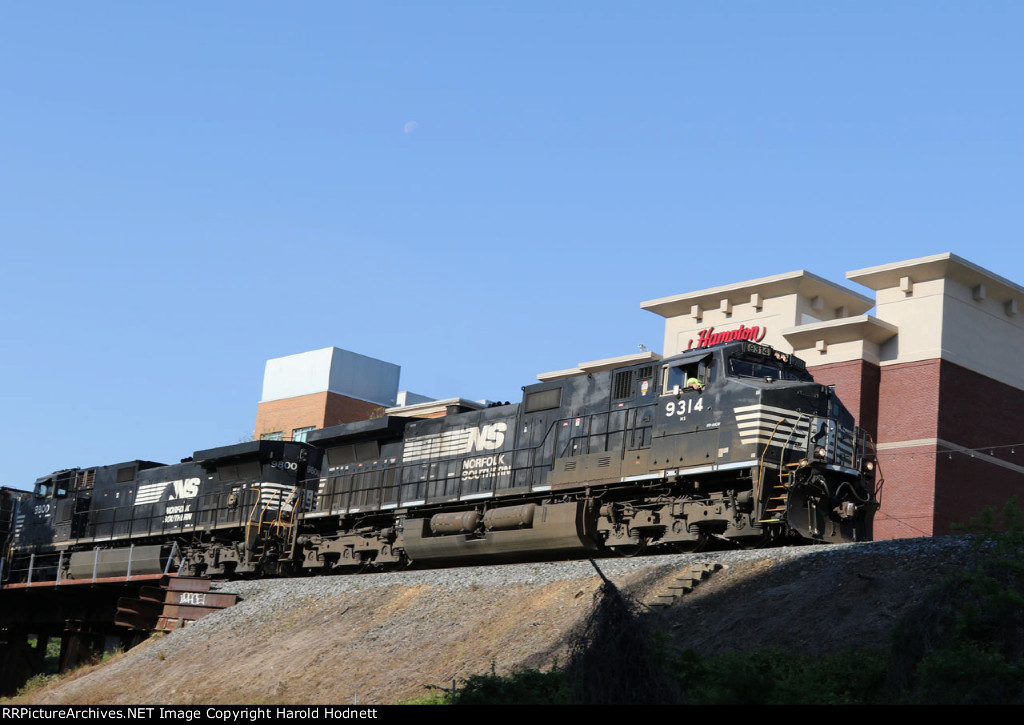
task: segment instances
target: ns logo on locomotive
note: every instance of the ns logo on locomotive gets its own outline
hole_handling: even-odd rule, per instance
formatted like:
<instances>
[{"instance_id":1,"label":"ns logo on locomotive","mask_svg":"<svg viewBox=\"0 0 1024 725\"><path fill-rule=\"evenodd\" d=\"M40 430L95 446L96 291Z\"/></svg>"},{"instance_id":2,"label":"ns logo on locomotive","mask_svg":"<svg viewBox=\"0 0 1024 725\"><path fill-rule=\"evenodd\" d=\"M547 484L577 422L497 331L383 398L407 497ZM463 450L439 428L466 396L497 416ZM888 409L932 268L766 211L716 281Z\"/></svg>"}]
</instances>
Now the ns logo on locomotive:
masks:
<instances>
[{"instance_id":1,"label":"ns logo on locomotive","mask_svg":"<svg viewBox=\"0 0 1024 725\"><path fill-rule=\"evenodd\" d=\"M58 472L37 480L35 489L15 506L4 556L4 579L11 582L166 572L217 576L352 571L371 567L559 558L615 552L630 555L646 549L696 550L718 539L749 547L793 540L848 542L870 539L877 489L874 449L830 387L814 383L801 360L750 340L737 340L667 358L528 385L521 403L428 419L388 416L311 432L307 442L257 441L196 452L193 458L172 466L142 461Z\"/></svg>"}]
</instances>

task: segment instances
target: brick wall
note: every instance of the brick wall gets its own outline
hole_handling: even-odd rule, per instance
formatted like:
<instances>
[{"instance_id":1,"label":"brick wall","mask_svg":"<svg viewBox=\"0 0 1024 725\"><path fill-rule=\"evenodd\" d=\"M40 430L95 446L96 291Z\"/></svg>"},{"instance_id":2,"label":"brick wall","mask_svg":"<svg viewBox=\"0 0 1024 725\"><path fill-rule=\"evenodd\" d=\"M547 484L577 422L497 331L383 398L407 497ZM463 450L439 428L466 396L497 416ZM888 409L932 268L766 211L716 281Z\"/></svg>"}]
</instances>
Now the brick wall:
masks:
<instances>
[{"instance_id":1,"label":"brick wall","mask_svg":"<svg viewBox=\"0 0 1024 725\"><path fill-rule=\"evenodd\" d=\"M344 423L369 419L373 413L383 413L384 407L377 403L351 398L334 393L326 393L323 428Z\"/></svg>"},{"instance_id":2,"label":"brick wall","mask_svg":"<svg viewBox=\"0 0 1024 725\"><path fill-rule=\"evenodd\" d=\"M879 468L885 480L881 495L881 508L876 517L875 539L885 539L933 535L935 531L935 513L938 421L941 366L937 359L881 367L879 376L877 442L882 448L879 453Z\"/></svg>"},{"instance_id":3,"label":"brick wall","mask_svg":"<svg viewBox=\"0 0 1024 725\"><path fill-rule=\"evenodd\" d=\"M945 452L938 455L936 510L936 534L948 533L950 523L963 523L987 506L1001 507L1012 495L1024 493L1024 472L1013 467L1024 467L1024 446L1015 445L1024 441L1024 391L947 361L942 361L940 377L941 383L938 438L971 450L967 452Z\"/></svg>"},{"instance_id":4,"label":"brick wall","mask_svg":"<svg viewBox=\"0 0 1024 725\"><path fill-rule=\"evenodd\" d=\"M878 366L863 360L807 367L816 382L826 385L834 385L839 398L854 417L858 425L866 430L874 436L877 432L880 370Z\"/></svg>"},{"instance_id":5,"label":"brick wall","mask_svg":"<svg viewBox=\"0 0 1024 725\"><path fill-rule=\"evenodd\" d=\"M1024 492L1024 471L1000 465L1005 463L1024 468L1024 448L1013 445L1024 440L1024 391L944 360L923 361L882 367L879 390L878 443L887 445L878 458L886 482L882 496L882 507L876 519L875 539L950 534L950 523L965 522L988 506L1002 506L1012 495ZM964 452L954 449L958 446L977 450Z\"/></svg>"},{"instance_id":6,"label":"brick wall","mask_svg":"<svg viewBox=\"0 0 1024 725\"><path fill-rule=\"evenodd\" d=\"M878 443L892 443L935 438L938 432L940 370L940 359L885 366L881 371L879 390Z\"/></svg>"},{"instance_id":7,"label":"brick wall","mask_svg":"<svg viewBox=\"0 0 1024 725\"><path fill-rule=\"evenodd\" d=\"M878 458L878 466L884 481L879 494L880 508L875 517L874 540L928 536L935 534L936 445L932 444L920 447L880 451Z\"/></svg>"},{"instance_id":8,"label":"brick wall","mask_svg":"<svg viewBox=\"0 0 1024 725\"><path fill-rule=\"evenodd\" d=\"M312 426L319 428L367 419L375 411L382 408L379 404L368 402L329 392L323 392L277 400L258 403L255 433L256 439L265 433L281 431L286 439L290 439L293 429Z\"/></svg>"}]
</instances>

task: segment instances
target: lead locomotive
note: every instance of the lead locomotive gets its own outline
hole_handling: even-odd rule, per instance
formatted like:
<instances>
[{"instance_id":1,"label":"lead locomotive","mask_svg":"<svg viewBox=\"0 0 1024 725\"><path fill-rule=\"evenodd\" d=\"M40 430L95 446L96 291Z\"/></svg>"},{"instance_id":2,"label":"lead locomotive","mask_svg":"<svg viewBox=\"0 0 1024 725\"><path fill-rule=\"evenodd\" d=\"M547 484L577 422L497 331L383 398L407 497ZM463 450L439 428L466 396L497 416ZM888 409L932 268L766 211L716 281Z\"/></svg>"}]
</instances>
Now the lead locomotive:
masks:
<instances>
[{"instance_id":1,"label":"lead locomotive","mask_svg":"<svg viewBox=\"0 0 1024 725\"><path fill-rule=\"evenodd\" d=\"M874 458L865 451L865 441L831 388L814 383L800 360L754 342L739 341L662 360L583 374L525 387L522 403L426 420L391 417L334 427L311 433L309 440L325 450L327 473L320 486L315 510L304 517L296 541L306 568L328 570L371 563L443 562L561 557L611 550L631 555L650 545L691 551L719 538L745 546L791 539L832 542L870 540L875 501Z\"/></svg>"},{"instance_id":2,"label":"lead locomotive","mask_svg":"<svg viewBox=\"0 0 1024 725\"><path fill-rule=\"evenodd\" d=\"M717 539L745 546L792 540L835 542L869 540L876 505L873 451L831 388L814 383L799 359L745 339L660 360L587 373L525 387L522 402L428 420L391 416L314 431L307 444L263 441L198 452L193 460L172 467L142 462L58 473L40 480L30 498L19 506L6 566L13 578L70 576L123 575L128 566L211 575L344 571L374 566L543 559L616 552L629 555L650 547L693 551Z\"/></svg>"}]
</instances>

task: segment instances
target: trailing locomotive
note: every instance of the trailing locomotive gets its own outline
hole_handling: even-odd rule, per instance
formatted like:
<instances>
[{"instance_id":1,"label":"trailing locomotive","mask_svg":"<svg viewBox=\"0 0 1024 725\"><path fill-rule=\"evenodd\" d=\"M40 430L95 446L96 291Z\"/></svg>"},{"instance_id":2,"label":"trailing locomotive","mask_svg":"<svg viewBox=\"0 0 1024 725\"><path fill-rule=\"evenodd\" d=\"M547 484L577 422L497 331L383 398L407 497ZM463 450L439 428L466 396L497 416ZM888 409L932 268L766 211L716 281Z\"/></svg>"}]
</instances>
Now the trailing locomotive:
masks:
<instances>
[{"instance_id":1,"label":"trailing locomotive","mask_svg":"<svg viewBox=\"0 0 1024 725\"><path fill-rule=\"evenodd\" d=\"M308 443L260 441L197 452L192 460L171 466L139 461L104 467L63 471L38 480L33 494L18 507L4 574L12 581L110 576L175 570L204 576L348 571L367 567L558 558L615 552L629 556L650 547L694 551L717 539L748 547L789 540L840 542L869 540L876 503L873 453L831 388L813 382L800 359L750 341L738 341L661 360L591 371L524 387L523 402L427 419L388 416L311 432Z\"/></svg>"},{"instance_id":2,"label":"trailing locomotive","mask_svg":"<svg viewBox=\"0 0 1024 725\"><path fill-rule=\"evenodd\" d=\"M256 441L196 452L194 456L172 466L137 460L114 465L59 471L37 480L32 492L23 496L13 509L12 532L4 563L4 580L9 583L86 579L167 573L188 566L191 573L229 575L279 572L290 548L297 516L311 505L322 456L320 450L299 442Z\"/></svg>"}]
</instances>

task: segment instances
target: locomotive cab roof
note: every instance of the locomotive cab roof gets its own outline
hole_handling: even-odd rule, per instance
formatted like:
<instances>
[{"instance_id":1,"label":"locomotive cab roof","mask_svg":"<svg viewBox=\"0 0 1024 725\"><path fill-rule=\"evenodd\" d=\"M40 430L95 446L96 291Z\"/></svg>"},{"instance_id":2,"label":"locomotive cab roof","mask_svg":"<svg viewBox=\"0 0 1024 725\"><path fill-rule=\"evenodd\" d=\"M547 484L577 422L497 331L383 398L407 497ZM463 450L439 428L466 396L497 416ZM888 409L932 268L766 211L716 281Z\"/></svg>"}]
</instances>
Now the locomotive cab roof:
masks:
<instances>
[{"instance_id":1,"label":"locomotive cab roof","mask_svg":"<svg viewBox=\"0 0 1024 725\"><path fill-rule=\"evenodd\" d=\"M64 497L71 491L82 489L89 489L93 487L98 466L93 467L61 469L45 476L37 478L33 485L32 492L36 498ZM145 460L133 460L101 467L118 471L118 477L127 480L135 477L136 472L166 466L163 463Z\"/></svg>"},{"instance_id":2,"label":"locomotive cab roof","mask_svg":"<svg viewBox=\"0 0 1024 725\"><path fill-rule=\"evenodd\" d=\"M647 375L647 370L678 368L705 362L710 358L721 361L724 374L753 383L764 381L813 382L804 361L792 354L776 350L770 346L747 340L736 340L705 347L688 350L668 358L646 360L628 363L616 368L608 367L592 370L582 369L574 375L547 380L524 387L524 401L528 412L558 406L562 402L556 398L555 391L569 387L578 387L582 381L602 377L609 381L611 376L627 370L635 370Z\"/></svg>"},{"instance_id":3,"label":"locomotive cab roof","mask_svg":"<svg viewBox=\"0 0 1024 725\"><path fill-rule=\"evenodd\" d=\"M709 354L720 353L723 358L731 356L756 358L790 366L799 370L806 370L806 363L800 358L792 354L779 351L768 345L746 340L724 343L719 345L689 350L661 361L663 365L699 359Z\"/></svg>"},{"instance_id":4,"label":"locomotive cab roof","mask_svg":"<svg viewBox=\"0 0 1024 725\"><path fill-rule=\"evenodd\" d=\"M307 441L320 447L324 447L344 443L351 443L361 440L398 438L408 423L412 422L417 419L397 416L385 416L377 418L337 425L310 432Z\"/></svg>"},{"instance_id":5,"label":"locomotive cab roof","mask_svg":"<svg viewBox=\"0 0 1024 725\"><path fill-rule=\"evenodd\" d=\"M740 340L704 348L690 350L662 361L663 366L676 367L704 359L710 355L714 355L722 360L727 375L737 378L745 378L752 381L763 380L767 382L783 381L798 382L813 382L812 378L806 369L806 363L795 355L776 350L770 346L747 340Z\"/></svg>"},{"instance_id":6,"label":"locomotive cab roof","mask_svg":"<svg viewBox=\"0 0 1024 725\"><path fill-rule=\"evenodd\" d=\"M193 457L194 461L210 472L221 465L257 460L262 462L278 460L306 461L310 456L310 451L317 450L312 446L302 442L290 441L257 440L221 447L196 451Z\"/></svg>"}]
</instances>

